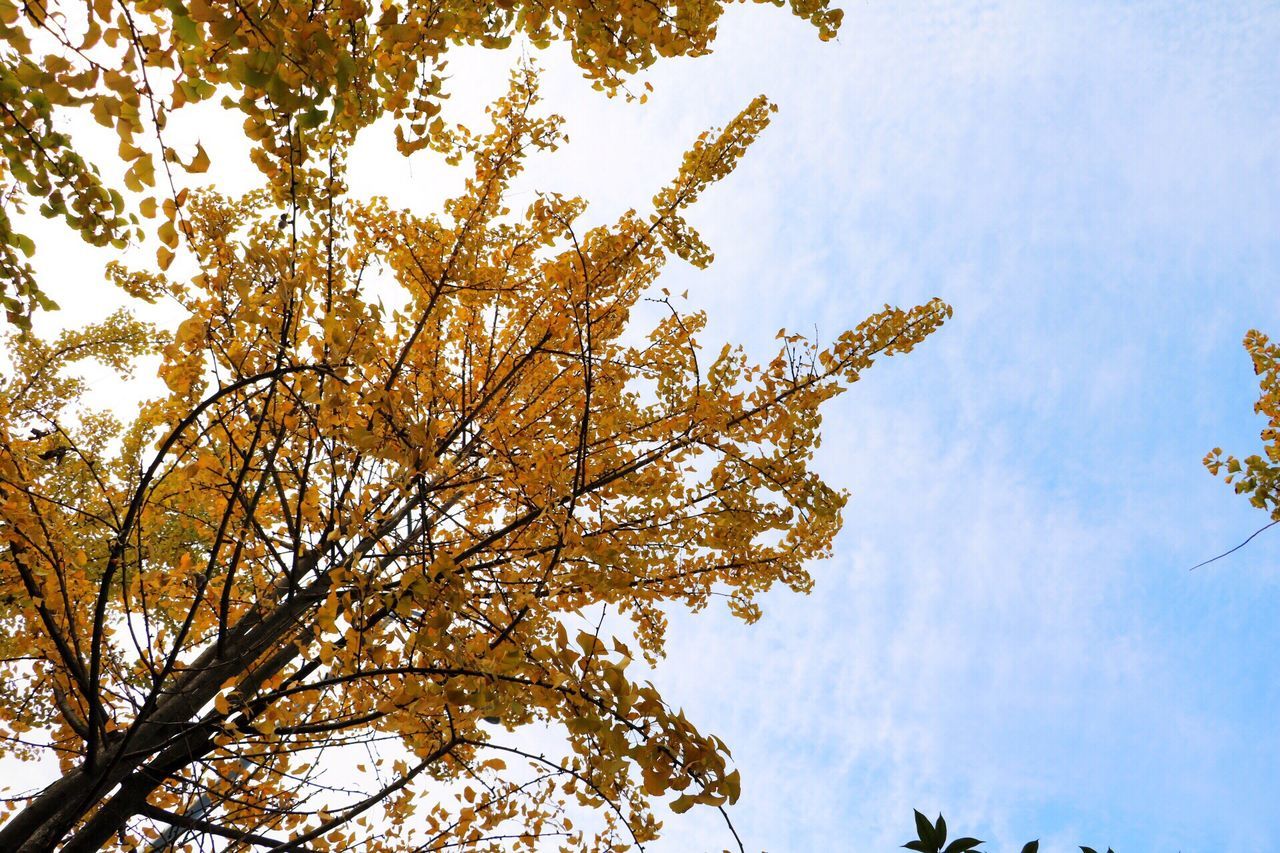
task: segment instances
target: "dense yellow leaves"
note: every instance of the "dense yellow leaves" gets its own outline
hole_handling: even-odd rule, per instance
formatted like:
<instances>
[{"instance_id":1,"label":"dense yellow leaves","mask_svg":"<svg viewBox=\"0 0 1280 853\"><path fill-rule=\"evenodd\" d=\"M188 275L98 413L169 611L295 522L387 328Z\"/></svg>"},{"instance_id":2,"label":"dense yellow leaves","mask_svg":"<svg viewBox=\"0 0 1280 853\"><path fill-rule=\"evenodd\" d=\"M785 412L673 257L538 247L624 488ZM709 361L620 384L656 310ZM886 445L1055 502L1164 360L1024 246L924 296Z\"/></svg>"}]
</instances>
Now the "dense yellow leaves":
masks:
<instances>
[{"instance_id":1,"label":"dense yellow leaves","mask_svg":"<svg viewBox=\"0 0 1280 853\"><path fill-rule=\"evenodd\" d=\"M153 199L142 212L154 216L154 191L172 198L182 191L182 171L200 175L211 164L204 149L179 155L164 134L171 115L188 105L213 99L242 115L245 133L253 143L252 159L268 176L274 201L306 205L329 193L335 162L360 131L382 115L393 116L399 149L406 153L441 142L448 131L440 114L448 49L461 44L503 48L518 36L540 46L563 40L582 71L601 88L616 92L627 78L662 57L700 55L710 50L725 0L538 0L434 0L427 2L343 0L321 3L230 0L144 0L22 3L0 0L0 175L9 209L0 208L0 298L12 321L24 326L34 305L46 304L26 262L33 249L30 238L13 230L11 211L32 203L46 216L59 217L96 246L143 237L118 190L103 183L97 163L62 130L61 112L86 107L99 124L116 132L125 190ZM790 0L791 13L811 22L823 39L835 36L842 14L825 0ZM163 266L173 258L173 241L159 250ZM165 211L172 228L177 214Z\"/></svg>"},{"instance_id":2,"label":"dense yellow leaves","mask_svg":"<svg viewBox=\"0 0 1280 853\"><path fill-rule=\"evenodd\" d=\"M7 755L30 758L44 741L61 754L66 775L37 798L12 804L0 847L21 850L68 838L68 850L91 849L120 833L157 833L201 803L202 832L230 831L317 849L405 850L468 846L621 850L657 836L651 802L671 797L673 809L733 804L741 790L723 742L701 732L636 672L636 660L662 654L666 607L702 607L719 596L745 620L758 617L757 596L777 583L807 591L809 562L829 553L845 498L809 468L822 424L819 409L880 357L910 350L950 314L937 300L908 310L887 307L825 348L783 333L778 356L759 366L734 346L709 359L697 348L702 316L645 300L670 253L702 264L711 256L680 217L697 195L728 173L766 123L771 107L758 99L723 129L700 137L649 213L628 213L612 226L580 229L581 200L540 193L514 214L506 190L528 155L557 147L560 121L539 115L533 75L524 69L493 109L490 133L449 136L446 145L475 166L464 192L432 217L336 196L332 205L290 208L291 228L281 228L279 198L267 190L236 199L198 192L182 200L193 279L112 266L111 277L135 296L176 300L189 316L165 339L123 314L47 343L28 335L8 341L16 371L0 388L0 611L8 639L0 666L0 730ZM167 390L126 425L87 409L70 363L91 357L122 371L154 352ZM191 4L183 43L208 41L221 20L215 6ZM341 794L314 774L318 755L353 768ZM526 746L528 726L555 733L550 750ZM379 28L400 27L401 11L385 6Z\"/></svg>"}]
</instances>

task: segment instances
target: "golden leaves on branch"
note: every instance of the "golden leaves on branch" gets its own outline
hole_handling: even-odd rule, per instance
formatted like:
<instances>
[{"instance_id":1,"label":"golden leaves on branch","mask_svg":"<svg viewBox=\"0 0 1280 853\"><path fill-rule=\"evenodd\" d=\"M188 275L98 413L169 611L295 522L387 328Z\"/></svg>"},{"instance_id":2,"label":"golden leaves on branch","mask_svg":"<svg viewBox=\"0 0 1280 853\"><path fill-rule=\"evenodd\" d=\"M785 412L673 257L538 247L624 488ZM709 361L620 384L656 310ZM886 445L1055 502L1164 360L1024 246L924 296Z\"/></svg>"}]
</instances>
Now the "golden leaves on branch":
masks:
<instances>
[{"instance_id":1,"label":"golden leaves on branch","mask_svg":"<svg viewBox=\"0 0 1280 853\"><path fill-rule=\"evenodd\" d=\"M189 161L166 143L164 131L174 111L214 98L241 114L253 161L268 177L274 202L307 206L328 197L344 152L361 130L383 115L393 116L398 147L404 154L444 142L449 133L440 113L448 50L461 43L501 49L520 36L541 47L564 40L575 62L596 85L611 92L659 58L708 53L725 1L675 0L641 4L626 0L555 0L551 2L450 0L432 3L350 0L323 5L233 0L146 0L22 3L0 0L0 177L9 187L0 216L0 299L12 322L25 325L33 307L51 305L38 288L26 259L34 249L29 237L14 231L9 212L34 202L44 216L59 217L95 246L144 238L119 191L103 182L98 161L60 130L60 112L86 106L97 123L116 132L124 189L138 195L155 189L173 199L184 187L171 167L202 175L211 163L201 147ZM835 35L842 15L825 0L791 0L791 13L811 22L824 40ZM166 239L158 252L162 267L172 262L176 243ZM170 228L181 230L181 216L166 212ZM696 258L692 236L677 240ZM154 217L156 201L151 196L142 214ZM683 224L674 218L668 227L680 233Z\"/></svg>"},{"instance_id":2,"label":"golden leaves on branch","mask_svg":"<svg viewBox=\"0 0 1280 853\"><path fill-rule=\"evenodd\" d=\"M720 132L709 131L701 135L685 155L676 180L653 198L654 211L650 219L668 250L697 267L704 268L713 260L713 255L681 215L681 211L696 202L702 191L731 172L752 141L768 126L771 115L777 108L762 95L757 97Z\"/></svg>"},{"instance_id":3,"label":"golden leaves on branch","mask_svg":"<svg viewBox=\"0 0 1280 853\"><path fill-rule=\"evenodd\" d=\"M0 590L16 604L1 616L39 662L0 661L0 723L14 736L34 725L90 773L123 767L118 791L146 790L147 805L180 814L207 795L209 825L319 848L362 840L370 850L474 844L510 836L532 849L543 835L570 849L622 849L657 836L653 801L671 796L673 809L733 804L741 790L726 747L666 703L633 662L663 654L667 608L724 598L741 619L758 618L758 596L778 583L808 591L808 562L829 553L846 498L810 468L821 429L820 407L881 357L911 350L951 313L937 300L909 310L887 307L825 348L783 332L778 355L758 366L738 347L705 359L696 343L704 318L674 310L644 328L640 307L670 253L704 264L711 256L680 218L697 196L735 167L773 109L759 98L722 131L700 137L650 212L581 230L582 201L544 192L513 215L508 188L529 155L558 145L559 120L538 115L534 76L523 69L492 111L493 131L448 141L474 168L463 193L433 217L347 199L299 213L286 239L267 191L236 199L195 192L181 206L197 274L190 281L112 266L112 279L139 297L174 299L190 316L164 342L123 316L60 341L21 343L18 376L55 375L80 351L122 367L158 350L167 392L124 425L85 415L82 385L13 382L0 389ZM362 789L342 797L313 776L314 755L359 757L376 748L383 760L352 777ZM97 799L70 818L64 832L94 839ZM535 751L517 734L537 725L554 734L554 746ZM141 834L148 818L125 809L111 832ZM47 713L35 721L18 710L33 698ZM386 833L362 836L366 811ZM598 815L590 828L579 824L583 805ZM66 447L62 464L44 455Z\"/></svg>"},{"instance_id":4,"label":"golden leaves on branch","mask_svg":"<svg viewBox=\"0 0 1280 853\"><path fill-rule=\"evenodd\" d=\"M1260 396L1254 407L1255 412L1267 418L1267 425L1260 431L1264 446L1262 454L1254 454L1242 459L1228 454L1224 459L1222 448L1216 448L1205 457L1204 463L1213 475L1223 475L1226 482L1232 484L1237 494L1247 494L1252 505L1269 513L1273 521L1280 520L1280 346L1272 342L1268 336L1257 330L1250 330L1244 337L1244 347L1250 356L1255 373L1259 376Z\"/></svg>"}]
</instances>

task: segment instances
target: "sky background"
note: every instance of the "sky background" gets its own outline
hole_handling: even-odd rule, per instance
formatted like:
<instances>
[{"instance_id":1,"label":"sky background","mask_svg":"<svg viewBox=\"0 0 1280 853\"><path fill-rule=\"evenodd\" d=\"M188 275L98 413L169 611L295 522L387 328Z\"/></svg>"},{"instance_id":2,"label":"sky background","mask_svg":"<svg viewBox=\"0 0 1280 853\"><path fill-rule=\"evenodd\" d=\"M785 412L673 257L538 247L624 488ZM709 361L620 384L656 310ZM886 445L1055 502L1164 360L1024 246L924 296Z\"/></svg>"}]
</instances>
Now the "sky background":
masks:
<instances>
[{"instance_id":1,"label":"sky background","mask_svg":"<svg viewBox=\"0 0 1280 853\"><path fill-rule=\"evenodd\" d=\"M945 298L956 317L910 356L882 363L829 408L818 469L852 495L834 558L814 566L814 594L769 593L761 623L745 627L719 608L673 619L669 655L654 677L670 701L729 743L745 781L732 817L749 851L889 851L913 836L912 807L945 814L954 834L976 835L1001 852L1039 835L1044 851L1113 846L1117 851L1280 851L1280 619L1280 531L1267 533L1233 556L1192 572L1188 568L1237 544L1267 520L1203 469L1200 460L1214 446L1245 454L1257 447L1256 381L1239 340L1253 326L1280 334L1280 8L1265 2L849 2L840 40L822 45L808 26L769 6L731 7L711 58L667 61L645 77L656 89L647 106L604 98L581 79L561 45L540 53L547 107L565 115L572 144L531 164L519 187L586 195L596 222L649 202L700 129L724 122L763 91L781 110L735 174L707 194L690 216L718 256L704 273L673 263L662 283L711 315L705 346L741 341L756 358L770 357L780 325L830 339L881 306ZM398 158L385 125L367 132L352 161L352 189L430 211L463 177L425 156ZM500 93L518 52L455 54L449 114L479 126L482 105ZM718 813L672 815L655 853L719 850L732 844ZM42 242L41 272L72 315L91 259L74 245L51 253ZM188 131L230 148L238 131L204 125ZM253 174L223 172L224 189L248 189Z\"/></svg>"}]
</instances>

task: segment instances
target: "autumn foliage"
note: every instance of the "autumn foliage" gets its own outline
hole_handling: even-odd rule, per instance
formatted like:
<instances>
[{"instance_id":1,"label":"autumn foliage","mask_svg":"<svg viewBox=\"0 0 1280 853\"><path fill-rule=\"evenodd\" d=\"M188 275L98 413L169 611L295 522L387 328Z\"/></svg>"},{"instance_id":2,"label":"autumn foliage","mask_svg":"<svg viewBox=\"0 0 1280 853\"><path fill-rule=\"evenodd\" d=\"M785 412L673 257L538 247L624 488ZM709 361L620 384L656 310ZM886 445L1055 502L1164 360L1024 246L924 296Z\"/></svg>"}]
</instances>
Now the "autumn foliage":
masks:
<instances>
[{"instance_id":1,"label":"autumn foliage","mask_svg":"<svg viewBox=\"0 0 1280 853\"><path fill-rule=\"evenodd\" d=\"M655 294L654 282L669 253L703 264L710 256L682 214L703 189L729 172L771 114L761 98L719 132L702 136L647 213L628 213L612 226L580 231L581 200L542 193L514 216L503 193L529 153L557 146L559 121L538 114L533 74L524 70L492 112L494 129L484 137L455 132L443 142L475 166L465 191L434 218L334 196L330 205L282 206L268 189L237 200L203 192L185 200L194 278L112 267L113 279L135 297L178 301L188 317L170 336L122 314L47 342L25 334L8 340L15 371L0 389L0 645L0 729L9 759L55 756L62 775L40 792L8 802L0 849L78 851L182 835L287 849L429 850L476 844L618 850L656 837L651 801L674 795L673 808L733 803L740 788L723 743L697 729L628 667L662 653L666 608L725 597L735 614L754 620L757 595L777 583L808 590L806 563L829 552L844 500L808 467L819 438L819 408L880 357L910 350L950 314L941 302L877 313L824 349L787 335L775 359L757 367L733 346L708 355L696 343L704 319ZM159 354L166 391L127 423L87 408L68 364L91 357L126 371L146 354ZM560 734L560 753L532 751L520 735L538 724ZM317 773L320 760L348 768L340 787ZM601 632L602 608L630 631Z\"/></svg>"},{"instance_id":2,"label":"autumn foliage","mask_svg":"<svg viewBox=\"0 0 1280 853\"><path fill-rule=\"evenodd\" d=\"M670 607L700 608L717 598L748 622L758 617L757 596L777 584L808 591L808 563L829 553L845 498L810 470L825 403L880 357L911 350L951 313L937 300L909 310L887 307L824 348L784 332L776 358L756 366L740 348L700 349L704 320L655 284L669 255L703 267L712 256L684 215L702 191L731 171L773 112L763 97L689 149L674 181L609 227L582 227L583 200L539 193L515 211L507 190L529 155L557 148L561 122L538 109L535 74L521 67L483 135L447 124L439 114L450 47L564 40L589 79L612 93L659 57L706 53L725 5L721 0L313 3L188 0L21 4L0 0L0 295L8 320L0 408L0 761L30 770L5 779L0 851L173 848L314 850L629 849L658 836L653 804L726 806L741 788L724 743L700 731L644 680L644 664L661 656ZM32 207L98 246L159 245L154 268L109 264L107 277L134 298L179 306L185 318L170 331L123 312L45 339L29 331L32 311L52 307L26 260L36 248L20 224ZM431 217L352 197L344 184L344 155L361 129L390 115L402 153L429 147L474 169L462 193ZM177 152L164 135L171 115L209 100L240 116L264 185L241 199L187 186L212 161L203 146ZM93 409L76 366L91 360L126 377L157 361L163 386L134 416ZM65 120L80 112L116 132L118 147L108 154L79 147ZM791 0L791 11L831 38L841 17L825 0Z\"/></svg>"},{"instance_id":3,"label":"autumn foliage","mask_svg":"<svg viewBox=\"0 0 1280 853\"><path fill-rule=\"evenodd\" d=\"M94 245L119 245L152 232L163 242L159 263L168 265L186 228L174 200L184 187L183 172L205 172L210 157L203 147L179 151L167 143L164 130L175 113L191 105L211 100L241 114L255 162L267 177L273 201L305 205L326 200L330 159L380 116L394 116L399 147L406 153L429 145L445 128L438 111L445 92L447 50L456 45L506 46L517 35L537 45L567 41L574 60L599 87L617 92L627 76L664 57L706 54L714 38L725 0L537 0L407 0L298 2L271 0L23 0L0 0L0 178L7 202L0 209L0 302L14 322L25 325L34 306L49 305L27 261L35 246L10 213L33 204L45 216L61 218ZM64 120L71 110L88 110L95 121L118 134L118 150L90 155L77 143ZM843 14L823 0L789 0L792 13L813 23L822 38L833 38ZM113 172L118 160L124 165L122 178L103 177ZM138 215L159 220L153 228L141 225Z\"/></svg>"}]
</instances>

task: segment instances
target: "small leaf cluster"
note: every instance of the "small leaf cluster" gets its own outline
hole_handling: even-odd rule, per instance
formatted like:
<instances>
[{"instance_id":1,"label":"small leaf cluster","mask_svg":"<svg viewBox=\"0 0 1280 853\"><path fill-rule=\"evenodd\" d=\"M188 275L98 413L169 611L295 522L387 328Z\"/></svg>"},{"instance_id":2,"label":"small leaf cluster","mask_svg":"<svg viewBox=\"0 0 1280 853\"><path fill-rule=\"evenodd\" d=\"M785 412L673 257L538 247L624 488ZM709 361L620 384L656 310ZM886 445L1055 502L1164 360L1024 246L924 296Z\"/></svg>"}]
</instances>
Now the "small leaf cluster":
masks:
<instances>
[{"instance_id":1,"label":"small leaf cluster","mask_svg":"<svg viewBox=\"0 0 1280 853\"><path fill-rule=\"evenodd\" d=\"M1263 451L1241 459L1228 454L1224 459L1222 448L1215 448L1204 458L1204 464L1214 476L1223 476L1226 483L1233 485L1237 494L1246 495L1252 505L1267 512L1273 521L1280 521L1280 346L1270 340L1268 336L1257 330L1250 330L1244 337L1244 347L1249 354L1255 373L1259 376L1260 396L1254 407L1255 412L1267 418L1261 433Z\"/></svg>"},{"instance_id":2,"label":"small leaf cluster","mask_svg":"<svg viewBox=\"0 0 1280 853\"><path fill-rule=\"evenodd\" d=\"M123 215L125 202L120 192L103 184L96 166L75 148L69 135L60 129L56 110L83 105L85 97L49 69L62 67L66 63L49 62L42 66L28 56L34 47L17 23L18 12L9 0L0 0L0 178L5 196L0 202L0 303L9 322L25 329L34 308L56 308L38 287L28 260L36 250L32 238L16 228L12 213L24 211L33 200L42 216L60 218L92 244L123 246L128 221Z\"/></svg>"},{"instance_id":3,"label":"small leaf cluster","mask_svg":"<svg viewBox=\"0 0 1280 853\"><path fill-rule=\"evenodd\" d=\"M965 837L953 840L947 845L947 826L943 816L939 813L937 820L932 822L918 810L914 810L917 838L907 842L901 847L921 853L968 853L968 851L978 851L980 846L986 842L970 837ZM1039 840L1033 840L1022 846L1021 853L1039 853ZM1095 849L1087 846L1080 846L1081 853L1098 853ZM1107 853L1115 852L1109 847Z\"/></svg>"},{"instance_id":4,"label":"small leaf cluster","mask_svg":"<svg viewBox=\"0 0 1280 853\"><path fill-rule=\"evenodd\" d=\"M903 848L924 853L967 853L976 849L985 842L971 837L960 837L947 844L947 825L941 813L933 823L922 813L916 809L914 813L918 838L903 844ZM1024 848L1024 853L1034 853L1036 848L1030 846L1030 849Z\"/></svg>"}]
</instances>

